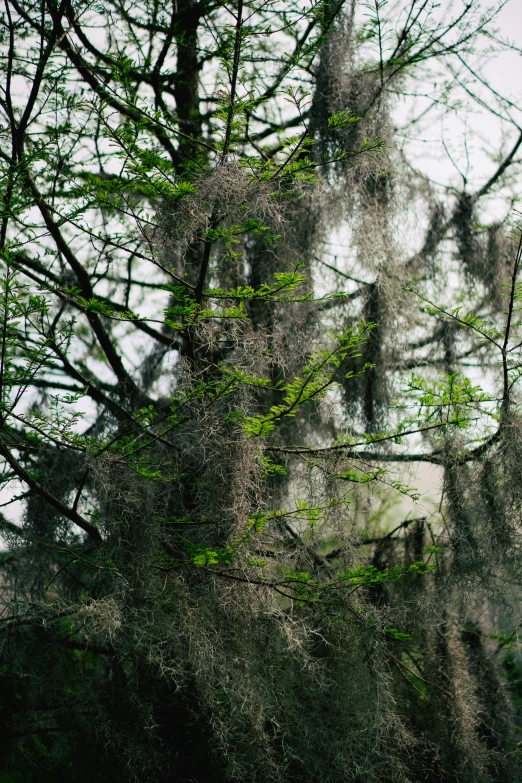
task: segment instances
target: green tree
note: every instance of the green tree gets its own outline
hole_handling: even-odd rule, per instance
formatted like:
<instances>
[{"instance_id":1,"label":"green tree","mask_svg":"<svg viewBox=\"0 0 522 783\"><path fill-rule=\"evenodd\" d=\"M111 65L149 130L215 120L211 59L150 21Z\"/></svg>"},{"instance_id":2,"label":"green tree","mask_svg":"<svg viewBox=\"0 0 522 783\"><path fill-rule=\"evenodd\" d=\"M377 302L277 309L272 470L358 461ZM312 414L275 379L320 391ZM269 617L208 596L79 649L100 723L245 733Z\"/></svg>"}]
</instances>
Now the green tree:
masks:
<instances>
[{"instance_id":1,"label":"green tree","mask_svg":"<svg viewBox=\"0 0 522 783\"><path fill-rule=\"evenodd\" d=\"M489 87L476 56L506 49L494 29L497 8L480 10L477 3L383 2L272 0L142 2L71 0L7 0L1 16L1 128L0 451L4 505L0 639L1 762L6 780L264 781L270 783L517 781L520 712L516 648L521 505L519 272L522 233L507 222L517 204L513 185L522 135L513 105ZM460 175L460 188L441 189L413 166L408 144L425 115L454 112L463 96L497 116L512 149L498 149L492 172L477 186L469 171ZM439 510L428 514L398 468L409 463L433 463L444 480ZM421 112L397 126L397 105L415 93ZM399 517L388 509L399 497L414 505L415 514ZM488 199L494 192L506 211L501 221L488 216ZM343 262L334 258L344 241L351 250Z\"/></svg>"}]
</instances>

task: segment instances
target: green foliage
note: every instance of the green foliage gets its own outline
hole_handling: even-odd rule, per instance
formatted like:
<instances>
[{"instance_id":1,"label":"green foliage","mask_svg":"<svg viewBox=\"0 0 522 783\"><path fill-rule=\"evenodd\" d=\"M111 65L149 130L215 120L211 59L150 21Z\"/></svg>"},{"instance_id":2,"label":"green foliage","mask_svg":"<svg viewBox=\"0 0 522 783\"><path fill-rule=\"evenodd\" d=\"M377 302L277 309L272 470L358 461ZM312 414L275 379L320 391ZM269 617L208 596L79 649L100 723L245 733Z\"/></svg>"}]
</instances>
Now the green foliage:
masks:
<instances>
[{"instance_id":1,"label":"green foliage","mask_svg":"<svg viewBox=\"0 0 522 783\"><path fill-rule=\"evenodd\" d=\"M342 378L341 367L344 361L360 356L360 347L375 324L369 324L363 321L353 330L349 330L338 338L333 349L320 351L310 357L308 363L303 369L302 375L283 385L278 391L284 395L281 403L270 407L269 413L247 418L243 421L243 428L246 438L265 437L271 433L282 418L296 416L304 405L315 402L325 396L331 387L339 384ZM366 365L361 372L367 370Z\"/></svg>"}]
</instances>

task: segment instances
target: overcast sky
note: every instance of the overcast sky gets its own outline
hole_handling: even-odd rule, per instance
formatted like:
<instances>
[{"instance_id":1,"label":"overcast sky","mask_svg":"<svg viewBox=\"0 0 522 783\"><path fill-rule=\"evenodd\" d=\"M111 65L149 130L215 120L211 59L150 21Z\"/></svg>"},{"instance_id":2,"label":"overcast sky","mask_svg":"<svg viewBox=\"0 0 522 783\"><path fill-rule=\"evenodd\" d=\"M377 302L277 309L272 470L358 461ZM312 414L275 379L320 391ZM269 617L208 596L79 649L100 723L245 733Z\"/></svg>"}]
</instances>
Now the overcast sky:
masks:
<instances>
[{"instance_id":1,"label":"overcast sky","mask_svg":"<svg viewBox=\"0 0 522 783\"><path fill-rule=\"evenodd\" d=\"M463 172L469 179L469 190L483 183L495 169L495 163L488 159L488 153L496 154L503 142L503 151L507 153L520 132L514 127L502 122L491 113L475 104L462 92L463 106L452 114L430 113L424 122L413 128L413 136L408 143L409 151L414 153L416 165L436 181L461 187L462 179L458 172ZM469 61L474 66L480 64L482 74L495 90L521 108L505 107L522 128L522 55L514 51L506 51L502 54ZM501 38L522 49L522 0L509 0L498 15L496 25ZM493 94L481 87L480 96L493 108L500 107ZM489 204L496 211L501 210L501 204ZM441 9L449 5L448 0L442 0ZM399 108L405 117L406 108ZM482 3L483 10L487 3Z\"/></svg>"}]
</instances>

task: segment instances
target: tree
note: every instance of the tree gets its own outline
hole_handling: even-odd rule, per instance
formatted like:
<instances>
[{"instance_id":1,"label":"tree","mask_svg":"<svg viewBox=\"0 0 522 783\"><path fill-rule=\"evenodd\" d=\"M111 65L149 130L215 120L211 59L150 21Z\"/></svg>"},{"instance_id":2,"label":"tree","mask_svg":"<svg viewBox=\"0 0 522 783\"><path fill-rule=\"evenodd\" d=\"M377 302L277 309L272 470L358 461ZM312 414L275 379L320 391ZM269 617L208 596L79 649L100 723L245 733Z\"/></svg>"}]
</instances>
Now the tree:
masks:
<instances>
[{"instance_id":1,"label":"tree","mask_svg":"<svg viewBox=\"0 0 522 783\"><path fill-rule=\"evenodd\" d=\"M477 53L505 48L494 29L496 8L481 12L476 3L376 3L178 0L166 8L155 3L6 0L2 18L2 134L0 450L6 514L0 524L9 548L2 558L2 765L25 780L254 781L517 781L519 672L515 652L520 570L520 415L518 405L521 230L508 234L522 134L514 105L494 93L477 65ZM491 109L505 128L511 149L497 151L494 170L473 190L469 170L457 188L440 189L411 164L408 141L426 115L452 110L461 94ZM406 463L433 463L444 477L439 513L409 515L390 526L385 504L397 497L418 498L396 469ZM396 104L413 93L424 102L419 115L397 127ZM327 248L341 246L343 231L350 245L351 263L336 262ZM496 192L506 212L500 221L488 217L488 196Z\"/></svg>"}]
</instances>

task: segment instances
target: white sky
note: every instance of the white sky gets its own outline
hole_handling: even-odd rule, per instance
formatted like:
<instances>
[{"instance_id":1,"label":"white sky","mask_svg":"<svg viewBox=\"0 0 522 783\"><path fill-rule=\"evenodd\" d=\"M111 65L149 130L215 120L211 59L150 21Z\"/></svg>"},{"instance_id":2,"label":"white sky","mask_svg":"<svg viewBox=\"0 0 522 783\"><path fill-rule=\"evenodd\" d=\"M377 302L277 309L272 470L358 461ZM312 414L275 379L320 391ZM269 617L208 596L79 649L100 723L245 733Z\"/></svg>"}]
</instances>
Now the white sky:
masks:
<instances>
[{"instance_id":1,"label":"white sky","mask_svg":"<svg viewBox=\"0 0 522 783\"><path fill-rule=\"evenodd\" d=\"M431 112L424 123L416 127L414 138L408 142L409 148L414 150L415 162L421 170L437 182L462 186L462 180L456 168L469 177L469 189L473 191L473 184L483 184L495 170L497 164L488 159L487 153L497 153L502 142L502 129L507 133L503 141L503 152L507 153L514 142L518 131L513 127L509 128L507 123L502 124L501 120L472 102L462 90L461 97L470 102L443 117ZM512 50L500 53L481 60L481 72L496 91L519 107L510 109L511 115L522 128L522 55ZM509 0L497 17L496 27L500 38L522 49L522 0ZM495 98L486 89L482 89L481 95L491 107L495 107ZM454 163L449 160L444 144L451 155ZM396 118L401 119L400 108ZM469 63L476 65L470 57ZM482 45L486 43L482 37ZM519 156L522 160L522 150Z\"/></svg>"}]
</instances>

